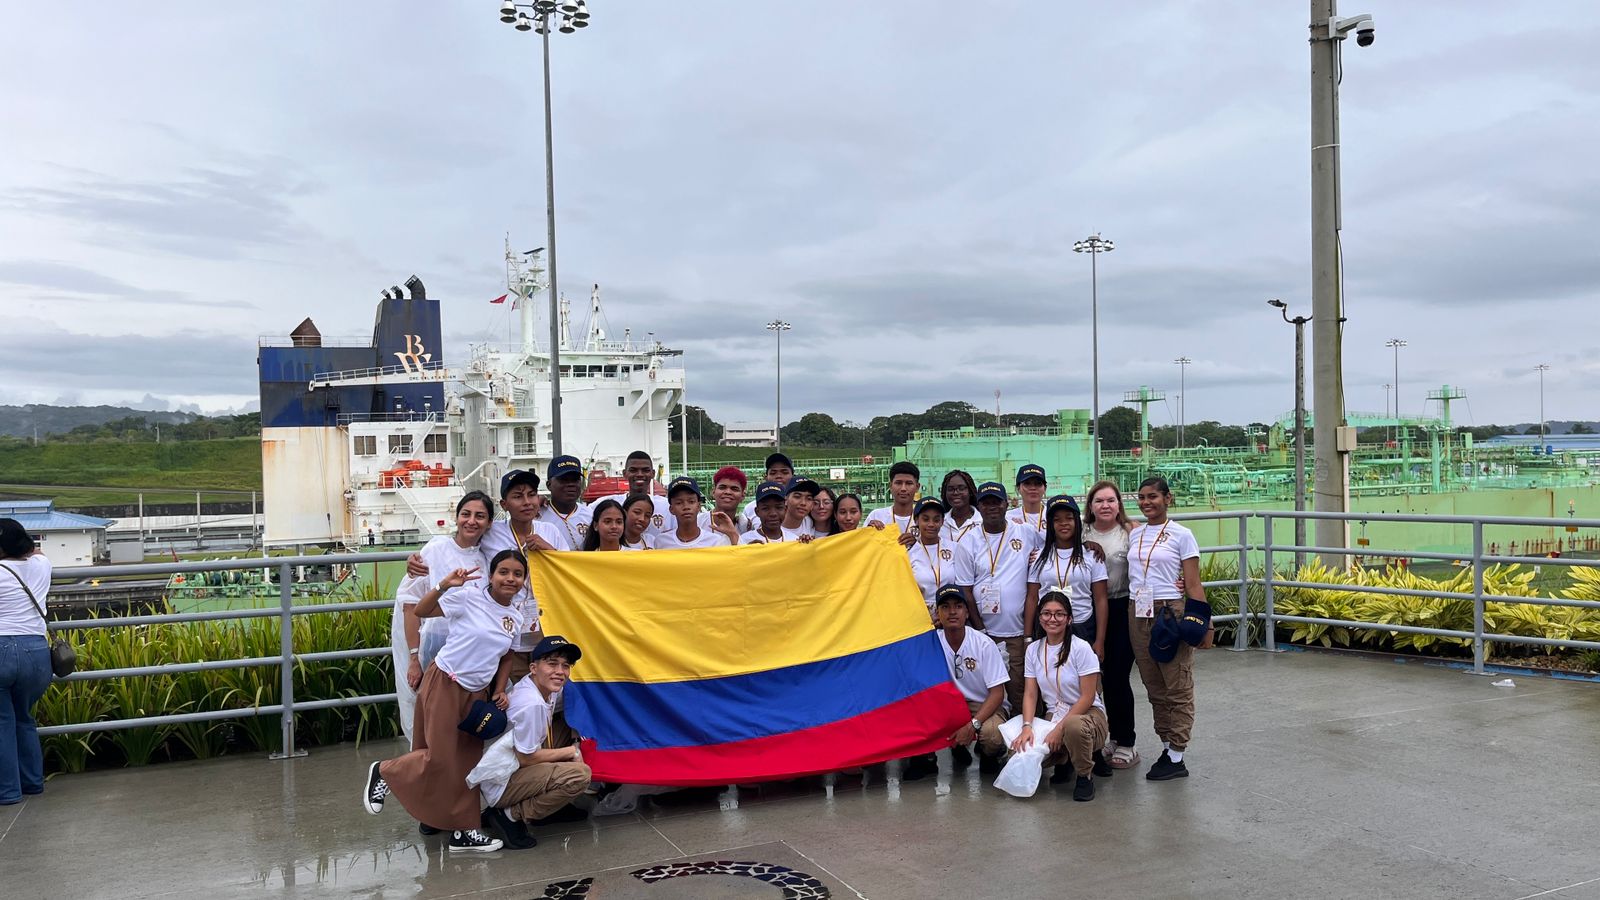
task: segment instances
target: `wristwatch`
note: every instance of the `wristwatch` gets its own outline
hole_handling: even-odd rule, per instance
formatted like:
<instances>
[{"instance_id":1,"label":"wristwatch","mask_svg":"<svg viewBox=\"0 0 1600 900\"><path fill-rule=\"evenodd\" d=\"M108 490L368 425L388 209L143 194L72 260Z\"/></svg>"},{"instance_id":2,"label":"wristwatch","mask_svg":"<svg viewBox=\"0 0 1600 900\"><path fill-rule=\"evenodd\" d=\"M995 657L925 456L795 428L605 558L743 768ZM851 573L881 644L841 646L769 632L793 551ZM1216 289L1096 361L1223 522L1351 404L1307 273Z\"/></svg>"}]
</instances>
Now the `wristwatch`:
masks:
<instances>
[{"instance_id":1,"label":"wristwatch","mask_svg":"<svg viewBox=\"0 0 1600 900\"><path fill-rule=\"evenodd\" d=\"M409 648L409 655L416 658L419 654L419 648Z\"/></svg>"},{"instance_id":2,"label":"wristwatch","mask_svg":"<svg viewBox=\"0 0 1600 900\"><path fill-rule=\"evenodd\" d=\"M981 732L982 724L976 717L971 720L971 725L975 733Z\"/></svg>"}]
</instances>

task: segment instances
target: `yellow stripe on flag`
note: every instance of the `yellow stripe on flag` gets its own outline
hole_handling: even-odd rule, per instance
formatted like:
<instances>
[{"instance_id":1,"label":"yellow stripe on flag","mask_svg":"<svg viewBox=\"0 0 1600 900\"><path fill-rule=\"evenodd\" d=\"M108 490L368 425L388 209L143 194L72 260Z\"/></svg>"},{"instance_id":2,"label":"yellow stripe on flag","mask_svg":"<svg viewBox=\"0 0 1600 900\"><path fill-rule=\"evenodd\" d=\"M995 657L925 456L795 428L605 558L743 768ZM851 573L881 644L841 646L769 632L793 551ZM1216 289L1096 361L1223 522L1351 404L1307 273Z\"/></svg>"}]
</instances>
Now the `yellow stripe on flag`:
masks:
<instances>
[{"instance_id":1,"label":"yellow stripe on flag","mask_svg":"<svg viewBox=\"0 0 1600 900\"><path fill-rule=\"evenodd\" d=\"M665 682L741 675L840 657L877 648L932 629L924 601L894 529L864 529L811 542L636 552L537 552L529 556L544 634L560 635L581 647L584 656L571 675L575 681Z\"/></svg>"}]
</instances>

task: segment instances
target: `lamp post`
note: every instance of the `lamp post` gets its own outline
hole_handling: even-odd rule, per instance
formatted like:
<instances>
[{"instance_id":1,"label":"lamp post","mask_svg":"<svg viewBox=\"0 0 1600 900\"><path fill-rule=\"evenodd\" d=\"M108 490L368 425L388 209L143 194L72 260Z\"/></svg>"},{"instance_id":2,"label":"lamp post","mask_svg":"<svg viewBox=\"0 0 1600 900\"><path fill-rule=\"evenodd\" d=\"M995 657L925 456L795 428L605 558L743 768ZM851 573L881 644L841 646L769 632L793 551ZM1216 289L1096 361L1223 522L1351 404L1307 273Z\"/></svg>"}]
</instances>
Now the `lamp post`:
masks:
<instances>
[{"instance_id":1,"label":"lamp post","mask_svg":"<svg viewBox=\"0 0 1600 900\"><path fill-rule=\"evenodd\" d=\"M1295 510L1302 513L1305 509L1306 489L1304 346L1304 325L1313 318L1309 316L1297 316L1291 319L1287 314L1287 304L1280 299L1269 299L1268 303L1279 310L1284 321L1295 326ZM1295 540L1297 546L1305 546L1306 520L1297 517L1295 521ZM1296 571L1304 565L1303 552L1296 551Z\"/></svg>"},{"instance_id":2,"label":"lamp post","mask_svg":"<svg viewBox=\"0 0 1600 900\"><path fill-rule=\"evenodd\" d=\"M534 31L541 35L543 55L543 88L546 168L549 317L552 457L562 453L562 420L561 416L559 296L557 270L550 70L549 31L554 27L567 34L588 26L590 15L584 0L538 0L524 4L504 0L500 8L500 20L523 32Z\"/></svg>"},{"instance_id":3,"label":"lamp post","mask_svg":"<svg viewBox=\"0 0 1600 900\"><path fill-rule=\"evenodd\" d=\"M1179 415L1178 420L1177 445L1181 449L1184 445L1184 433L1186 398L1186 368L1193 361L1185 356L1181 356L1172 361L1180 367L1180 390L1178 400Z\"/></svg>"},{"instance_id":4,"label":"lamp post","mask_svg":"<svg viewBox=\"0 0 1600 900\"><path fill-rule=\"evenodd\" d=\"M781 450L781 336L784 331L791 330L792 325L780 319L776 319L764 325L766 329L775 333L777 340L776 366L775 431L775 450Z\"/></svg>"},{"instance_id":5,"label":"lamp post","mask_svg":"<svg viewBox=\"0 0 1600 900\"><path fill-rule=\"evenodd\" d=\"M1074 243L1073 250L1077 253L1088 253L1091 258L1092 363L1092 409L1093 423L1092 466L1093 480L1097 482L1100 478L1101 438L1099 428L1100 411L1098 385L1098 314L1097 291L1097 256L1115 249L1114 242L1103 238L1098 232Z\"/></svg>"},{"instance_id":6,"label":"lamp post","mask_svg":"<svg viewBox=\"0 0 1600 900\"><path fill-rule=\"evenodd\" d=\"M1545 445L1546 435L1546 424L1544 406L1544 375L1551 367L1547 364L1540 363L1535 368L1539 376L1539 411L1540 445L1541 452Z\"/></svg>"},{"instance_id":7,"label":"lamp post","mask_svg":"<svg viewBox=\"0 0 1600 900\"><path fill-rule=\"evenodd\" d=\"M1401 416L1399 394L1400 396L1400 383L1398 377L1398 352L1400 348L1407 346L1407 342L1398 338L1392 338L1385 342L1385 346L1392 349L1394 358L1393 369L1394 373L1393 380L1393 414L1396 424L1392 438L1398 447L1400 426L1399 421Z\"/></svg>"},{"instance_id":8,"label":"lamp post","mask_svg":"<svg viewBox=\"0 0 1600 900\"><path fill-rule=\"evenodd\" d=\"M1384 415L1387 417L1390 413L1390 392L1392 385L1386 382L1383 386L1385 392L1385 410Z\"/></svg>"}]
</instances>

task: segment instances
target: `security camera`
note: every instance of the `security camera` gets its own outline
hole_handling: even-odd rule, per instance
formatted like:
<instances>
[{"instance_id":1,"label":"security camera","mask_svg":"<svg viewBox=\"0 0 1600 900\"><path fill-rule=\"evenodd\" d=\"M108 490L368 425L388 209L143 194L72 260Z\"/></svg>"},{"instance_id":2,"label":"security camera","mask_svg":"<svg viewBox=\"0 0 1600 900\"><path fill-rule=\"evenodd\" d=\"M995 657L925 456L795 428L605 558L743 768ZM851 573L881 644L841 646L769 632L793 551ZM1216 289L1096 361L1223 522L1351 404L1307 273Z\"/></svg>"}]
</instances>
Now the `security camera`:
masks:
<instances>
[{"instance_id":1,"label":"security camera","mask_svg":"<svg viewBox=\"0 0 1600 900\"><path fill-rule=\"evenodd\" d=\"M1375 41L1375 24L1371 14L1361 14L1355 16L1330 18L1327 23L1329 38L1343 40L1353 31L1356 35L1357 45L1363 47L1369 46Z\"/></svg>"}]
</instances>

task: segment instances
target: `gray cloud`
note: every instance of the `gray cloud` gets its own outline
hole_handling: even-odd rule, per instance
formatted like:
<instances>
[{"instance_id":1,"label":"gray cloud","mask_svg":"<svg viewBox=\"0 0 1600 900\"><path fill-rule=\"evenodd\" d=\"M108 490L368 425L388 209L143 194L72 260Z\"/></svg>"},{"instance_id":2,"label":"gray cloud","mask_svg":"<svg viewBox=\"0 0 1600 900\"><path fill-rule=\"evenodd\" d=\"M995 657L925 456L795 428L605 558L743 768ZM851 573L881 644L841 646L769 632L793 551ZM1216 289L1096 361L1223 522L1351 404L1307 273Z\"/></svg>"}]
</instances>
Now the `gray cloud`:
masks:
<instances>
[{"instance_id":1,"label":"gray cloud","mask_svg":"<svg viewBox=\"0 0 1600 900\"><path fill-rule=\"evenodd\" d=\"M72 264L41 260L0 261L0 284L9 284L25 289L33 296L41 300L84 300L149 303L163 305L228 308L253 305L236 301L217 301L198 298L184 292L140 288L104 274Z\"/></svg>"}]
</instances>

